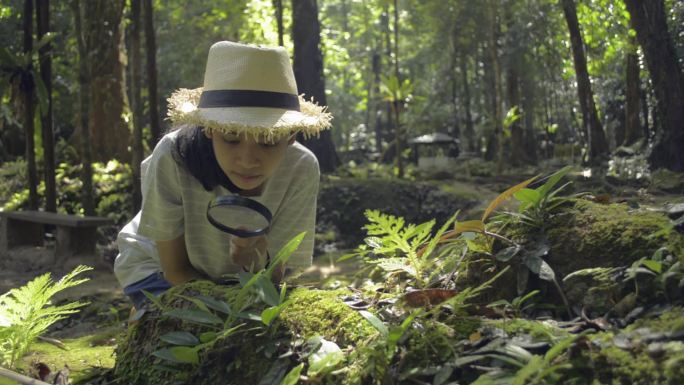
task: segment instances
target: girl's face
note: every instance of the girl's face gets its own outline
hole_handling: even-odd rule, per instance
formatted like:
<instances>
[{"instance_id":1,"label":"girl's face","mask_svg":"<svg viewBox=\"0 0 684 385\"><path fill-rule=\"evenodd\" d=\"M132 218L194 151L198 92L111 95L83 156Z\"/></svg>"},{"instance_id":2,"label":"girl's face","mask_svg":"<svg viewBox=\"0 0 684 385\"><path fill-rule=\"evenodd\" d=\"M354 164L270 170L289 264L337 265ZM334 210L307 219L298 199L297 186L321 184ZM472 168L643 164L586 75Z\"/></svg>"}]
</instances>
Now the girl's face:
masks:
<instances>
[{"instance_id":1,"label":"girl's face","mask_svg":"<svg viewBox=\"0 0 684 385\"><path fill-rule=\"evenodd\" d=\"M294 142L295 136L286 137L274 142L270 142L260 139L256 141L252 135L225 134L227 133L205 131L205 135L212 140L213 147L219 166L230 180L239 188L247 191L259 189L266 180L275 170L283 159L287 147Z\"/></svg>"}]
</instances>

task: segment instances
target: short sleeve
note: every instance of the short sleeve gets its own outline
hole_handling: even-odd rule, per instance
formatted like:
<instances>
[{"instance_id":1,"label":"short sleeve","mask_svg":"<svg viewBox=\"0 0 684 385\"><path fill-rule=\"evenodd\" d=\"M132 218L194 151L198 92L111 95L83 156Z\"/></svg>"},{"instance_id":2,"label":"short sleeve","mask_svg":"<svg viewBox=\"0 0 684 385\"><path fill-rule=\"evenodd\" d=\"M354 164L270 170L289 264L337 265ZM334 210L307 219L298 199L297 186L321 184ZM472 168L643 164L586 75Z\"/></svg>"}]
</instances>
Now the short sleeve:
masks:
<instances>
[{"instance_id":1,"label":"short sleeve","mask_svg":"<svg viewBox=\"0 0 684 385\"><path fill-rule=\"evenodd\" d=\"M282 208L274 219L269 236L269 252L273 257L290 240L302 232L307 232L299 247L290 257L286 265L291 268L296 269L309 267L312 263L315 233L316 208L320 174L317 160L311 155L296 173L297 177L292 183L292 187L286 196Z\"/></svg>"},{"instance_id":2,"label":"short sleeve","mask_svg":"<svg viewBox=\"0 0 684 385\"><path fill-rule=\"evenodd\" d=\"M155 148L151 156L142 163L142 193L143 199L138 234L157 241L171 240L183 233L184 217L182 194L179 172L179 166L172 153L173 149L173 142L169 137L164 137Z\"/></svg>"}]
</instances>

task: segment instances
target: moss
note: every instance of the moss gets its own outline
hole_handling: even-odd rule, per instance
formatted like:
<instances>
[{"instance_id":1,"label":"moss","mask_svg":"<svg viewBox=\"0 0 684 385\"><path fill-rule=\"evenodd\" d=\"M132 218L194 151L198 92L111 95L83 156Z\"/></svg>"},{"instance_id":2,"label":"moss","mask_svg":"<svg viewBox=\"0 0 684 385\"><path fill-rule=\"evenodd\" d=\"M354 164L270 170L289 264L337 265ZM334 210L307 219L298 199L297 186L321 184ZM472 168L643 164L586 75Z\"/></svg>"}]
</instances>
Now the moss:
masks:
<instances>
[{"instance_id":1,"label":"moss","mask_svg":"<svg viewBox=\"0 0 684 385\"><path fill-rule=\"evenodd\" d=\"M569 336L569 333L547 321L541 321L529 320L522 318L512 318L514 319L489 321L489 323L503 329L509 335L528 334L536 339L551 342L558 340L558 338Z\"/></svg>"},{"instance_id":2,"label":"moss","mask_svg":"<svg viewBox=\"0 0 684 385\"><path fill-rule=\"evenodd\" d=\"M555 271L563 276L580 269L598 267L612 267L628 265L639 258L651 256L653 252L661 247L666 246L676 255L682 256L682 235L670 230L669 220L661 214L642 210L631 210L626 204L614 204L604 205L578 199L574 205L565 208L551 219L548 232L548 236L551 243L551 254L548 261Z\"/></svg>"},{"instance_id":3,"label":"moss","mask_svg":"<svg viewBox=\"0 0 684 385\"><path fill-rule=\"evenodd\" d=\"M110 328L95 334L73 339L67 339L61 340L67 348L63 349L48 343L39 341L33 344L29 353L23 357L22 361L18 368L26 372L31 364L37 362L42 362L55 371L62 369L67 364L70 369L70 378L72 382L77 382L88 376L88 372L94 368L108 369L114 367L115 359L114 352L116 340L120 333L119 328Z\"/></svg>"},{"instance_id":4,"label":"moss","mask_svg":"<svg viewBox=\"0 0 684 385\"><path fill-rule=\"evenodd\" d=\"M154 311L144 317L140 324L131 330L125 342L120 346L116 370L117 378L131 384L165 384L180 381L197 385L221 383L230 384L258 383L278 356L292 350L292 341L305 339L318 335L335 342L344 350L359 350L348 357L348 369L334 376L336 384L359 384L367 376L358 362L366 362L374 350L363 348L376 341L379 332L356 311L350 308L340 300L341 295L350 295L348 290L325 291L300 288L290 292L288 299L292 301L282 312L272 327L266 330L251 328L256 324L250 323L239 332L223 340L216 341L213 346L201 353L200 365L195 367L184 364L176 365L182 372L165 371L158 365L161 361L151 356L152 352L162 347L159 341L159 336L168 332L182 330L198 335L209 329L165 317ZM174 294L204 294L226 299L230 302L237 291L237 287L223 287L204 281L173 288L161 297L163 303L177 307L191 306L186 300L179 298Z\"/></svg>"}]
</instances>

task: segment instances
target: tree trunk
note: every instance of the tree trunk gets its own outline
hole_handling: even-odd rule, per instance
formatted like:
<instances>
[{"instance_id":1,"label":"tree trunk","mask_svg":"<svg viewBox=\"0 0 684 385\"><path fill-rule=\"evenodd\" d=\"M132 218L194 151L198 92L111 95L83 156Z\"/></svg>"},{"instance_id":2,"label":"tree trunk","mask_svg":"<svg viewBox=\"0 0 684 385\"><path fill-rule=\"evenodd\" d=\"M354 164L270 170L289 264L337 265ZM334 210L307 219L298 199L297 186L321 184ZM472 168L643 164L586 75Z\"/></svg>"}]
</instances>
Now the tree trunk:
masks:
<instances>
[{"instance_id":1,"label":"tree trunk","mask_svg":"<svg viewBox=\"0 0 684 385\"><path fill-rule=\"evenodd\" d=\"M628 43L628 52L626 56L625 85L625 119L624 140L616 143L629 146L641 137L642 131L640 125L639 112L640 114L640 75L636 42L635 38L630 35Z\"/></svg>"},{"instance_id":2,"label":"tree trunk","mask_svg":"<svg viewBox=\"0 0 684 385\"><path fill-rule=\"evenodd\" d=\"M476 152L476 144L472 113L472 109L471 94L469 85L467 56L464 53L459 60L461 71L461 76L463 91L463 96L465 127L464 137L467 151L472 153Z\"/></svg>"},{"instance_id":3,"label":"tree trunk","mask_svg":"<svg viewBox=\"0 0 684 385\"><path fill-rule=\"evenodd\" d=\"M156 54L157 48L156 41L156 37L154 25L154 10L152 0L143 0L143 9L145 33L146 58L147 72L148 98L150 126L151 136L149 144L149 148L154 148L161 137L161 129L158 102L158 88L157 75Z\"/></svg>"},{"instance_id":4,"label":"tree trunk","mask_svg":"<svg viewBox=\"0 0 684 385\"><path fill-rule=\"evenodd\" d=\"M372 56L373 87L373 94L375 100L373 104L373 111L375 115L375 124L374 122L375 130L375 151L379 154L381 154L383 150L382 146L383 140L383 133L382 114L381 110L382 106L382 99L380 98L381 64L382 62L381 57L376 48Z\"/></svg>"},{"instance_id":5,"label":"tree trunk","mask_svg":"<svg viewBox=\"0 0 684 385\"><path fill-rule=\"evenodd\" d=\"M320 48L320 29L317 4L317 0L292 0L292 35L294 46L294 54L293 67L299 93L304 93L307 97L311 97L321 105L326 105L325 88L325 83L323 71L323 60ZM300 135L298 139L316 155L322 172L332 172L339 166L340 162L333 144L330 130L323 130L318 138L314 137L307 139Z\"/></svg>"},{"instance_id":6,"label":"tree trunk","mask_svg":"<svg viewBox=\"0 0 684 385\"><path fill-rule=\"evenodd\" d=\"M502 98L501 69L498 48L499 27L498 14L498 0L490 0L488 5L490 28L488 46L488 50L492 67L492 72L494 83L494 135L496 143L496 154L497 174L501 174L503 167L503 126Z\"/></svg>"},{"instance_id":7,"label":"tree trunk","mask_svg":"<svg viewBox=\"0 0 684 385\"><path fill-rule=\"evenodd\" d=\"M130 62L131 80L130 95L133 125L131 167L133 179L136 182L132 183L133 187L133 203L134 213L139 210L142 202L141 185L138 181L141 181L141 163L143 159L142 114L141 85L142 73L142 64L140 44L141 14L141 0L131 0L130 48Z\"/></svg>"},{"instance_id":8,"label":"tree trunk","mask_svg":"<svg viewBox=\"0 0 684 385\"><path fill-rule=\"evenodd\" d=\"M395 96L393 103L393 110L395 121L395 166L397 170L397 176L402 179L404 175L404 169L402 160L403 132L400 117L400 111L403 101L400 100ZM394 70L398 85L401 85L399 69L398 35L399 30L398 13L398 1L394 0L393 6L394 24Z\"/></svg>"},{"instance_id":9,"label":"tree trunk","mask_svg":"<svg viewBox=\"0 0 684 385\"><path fill-rule=\"evenodd\" d=\"M45 199L45 210L49 212L56 212L56 205L57 203L56 192L54 134L53 123L52 82L51 60L50 56L51 44L46 44L39 51L41 79L45 85L47 92L47 111L42 111L41 116L41 126L44 163ZM37 0L36 4L37 38L40 39L48 33L50 28L50 23L49 0Z\"/></svg>"},{"instance_id":10,"label":"tree trunk","mask_svg":"<svg viewBox=\"0 0 684 385\"><path fill-rule=\"evenodd\" d=\"M125 101L124 89L123 64L121 60L122 33L121 28L125 0L102 0L100 1L83 1L85 9L83 15L82 26L88 52L87 56L90 75L90 95L89 124L91 144L95 161L107 161L113 158L127 162L130 158L128 151L128 146L130 142L130 134L128 126L123 117Z\"/></svg>"},{"instance_id":11,"label":"tree trunk","mask_svg":"<svg viewBox=\"0 0 684 385\"><path fill-rule=\"evenodd\" d=\"M527 70L523 72L521 80L522 108L522 112L524 124L524 150L527 162L534 165L537 161L537 141L535 136L534 121L535 91L536 93L534 75L532 75L533 71ZM534 68L530 62L523 56L522 68Z\"/></svg>"},{"instance_id":12,"label":"tree trunk","mask_svg":"<svg viewBox=\"0 0 684 385\"><path fill-rule=\"evenodd\" d=\"M39 206L37 190L38 184L38 179L36 166L34 134L35 128L34 124L35 106L35 83L32 77L35 73L31 63L28 63L26 71L23 75L21 82L21 87L24 97L24 121L25 143L25 151L28 169L29 199L29 208L32 210L37 210ZM33 0L24 0L23 26L24 38L24 52L31 52L33 48Z\"/></svg>"},{"instance_id":13,"label":"tree trunk","mask_svg":"<svg viewBox=\"0 0 684 385\"><path fill-rule=\"evenodd\" d=\"M608 154L608 145L598 114L594 100L588 73L584 44L582 39L578 20L574 0L562 0L562 6L566 21L568 25L573 55L574 66L577 79L577 87L579 99L583 120L583 130L587 137L589 162L593 163Z\"/></svg>"},{"instance_id":14,"label":"tree trunk","mask_svg":"<svg viewBox=\"0 0 684 385\"><path fill-rule=\"evenodd\" d=\"M278 39L278 46L284 46L284 34L283 13L283 9L282 0L273 0L273 4L275 11L277 25Z\"/></svg>"},{"instance_id":15,"label":"tree trunk","mask_svg":"<svg viewBox=\"0 0 684 385\"><path fill-rule=\"evenodd\" d=\"M637 38L643 50L646 63L648 67L656 98L662 131L657 133L653 149L649 157L649 162L653 169L661 167L680 172L684 171L684 76L679 66L673 43L667 28L666 18L663 0L638 1L634 0L624 0L632 19L633 26L637 33Z\"/></svg>"},{"instance_id":16,"label":"tree trunk","mask_svg":"<svg viewBox=\"0 0 684 385\"><path fill-rule=\"evenodd\" d=\"M78 120L80 132L80 143L82 170L81 177L83 185L81 193L81 202L86 215L95 215L95 210L92 175L92 156L90 142L90 131L88 127L89 121L89 79L88 66L86 59L88 50L87 50L82 28L83 10L80 0L72 0L71 5L75 23L75 33L77 41L79 60L78 76L79 80L79 103Z\"/></svg>"}]
</instances>

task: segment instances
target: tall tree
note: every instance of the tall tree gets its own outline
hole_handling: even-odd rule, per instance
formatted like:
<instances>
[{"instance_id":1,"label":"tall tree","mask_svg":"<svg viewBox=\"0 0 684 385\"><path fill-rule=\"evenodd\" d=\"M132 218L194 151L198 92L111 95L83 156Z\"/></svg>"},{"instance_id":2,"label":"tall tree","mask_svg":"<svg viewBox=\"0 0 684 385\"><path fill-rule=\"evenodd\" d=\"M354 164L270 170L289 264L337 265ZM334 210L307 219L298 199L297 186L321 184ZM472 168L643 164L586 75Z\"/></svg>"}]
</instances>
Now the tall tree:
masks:
<instances>
[{"instance_id":1,"label":"tall tree","mask_svg":"<svg viewBox=\"0 0 684 385\"><path fill-rule=\"evenodd\" d=\"M37 193L38 181L35 156L34 126L35 104L35 81L33 78L34 73L30 58L27 66L27 70L22 74L21 87L24 97L24 117L25 151L28 169L29 197L29 208L33 210L38 209L38 195ZM24 0L23 26L24 40L24 52L28 55L32 55L33 47L33 0Z\"/></svg>"},{"instance_id":2,"label":"tall tree","mask_svg":"<svg viewBox=\"0 0 684 385\"><path fill-rule=\"evenodd\" d=\"M55 155L54 140L53 117L52 78L52 68L50 55L51 43L48 42L39 49L40 73L42 81L45 86L47 97L46 103L47 111L41 111L41 127L44 165L45 197L45 210L49 212L56 212L56 202ZM36 14L37 36L38 40L46 36L50 29L50 21L49 0L36 0Z\"/></svg>"},{"instance_id":3,"label":"tall tree","mask_svg":"<svg viewBox=\"0 0 684 385\"><path fill-rule=\"evenodd\" d=\"M626 55L625 76L625 123L624 136L622 142L618 138L617 144L631 145L642 136L642 131L640 125L639 113L640 107L640 77L639 62L636 38L631 35L628 40L628 51Z\"/></svg>"},{"instance_id":4,"label":"tall tree","mask_svg":"<svg viewBox=\"0 0 684 385\"><path fill-rule=\"evenodd\" d=\"M656 140L652 151L649 157L649 163L654 168L661 167L670 169L674 171L684 171L684 77L678 63L678 59L667 26L663 0L640 1L636 0L625 0L639 43L643 49L645 59L649 72L657 103L658 111L662 125L662 132L657 132Z\"/></svg>"},{"instance_id":5,"label":"tall tree","mask_svg":"<svg viewBox=\"0 0 684 385\"><path fill-rule=\"evenodd\" d=\"M293 68L299 92L311 97L321 105L327 105L325 93L325 81L323 71L323 59L320 47L320 26L318 18L318 8L316 0L292 0L292 35L294 46ZM300 136L298 139L315 154L318 160L322 172L332 172L339 166L340 162L333 143L330 131L325 129L317 138L313 137L307 139Z\"/></svg>"},{"instance_id":6,"label":"tall tree","mask_svg":"<svg viewBox=\"0 0 684 385\"><path fill-rule=\"evenodd\" d=\"M90 142L90 131L88 127L89 121L89 80L90 76L88 72L89 67L86 60L88 53L82 27L83 13L83 5L80 0L72 0L71 5L75 23L75 32L77 43L79 60L78 63L79 102L78 115L78 124L80 127L80 141L79 146L81 154L81 160L82 168L81 177L83 185L81 192L81 202L86 215L95 215L95 209L93 187L92 156Z\"/></svg>"},{"instance_id":7,"label":"tall tree","mask_svg":"<svg viewBox=\"0 0 684 385\"><path fill-rule=\"evenodd\" d=\"M133 205L135 213L140 209L142 201L141 184L136 181L141 180L141 163L143 159L143 151L142 118L143 110L141 93L142 79L141 38L140 40L141 20L141 0L131 0L130 45L130 74L131 81L130 94L133 128L132 142L131 167L134 182L133 185Z\"/></svg>"},{"instance_id":8,"label":"tall tree","mask_svg":"<svg viewBox=\"0 0 684 385\"><path fill-rule=\"evenodd\" d=\"M395 165L399 179L404 177L404 169L402 159L402 150L404 140L400 116L400 111L403 104L403 100L397 96L398 86L392 103L394 116L395 130ZM394 76L397 82L397 86L402 85L399 69L399 19L398 0L393 0L393 16L394 46L393 52L394 56Z\"/></svg>"},{"instance_id":9,"label":"tall tree","mask_svg":"<svg viewBox=\"0 0 684 385\"><path fill-rule=\"evenodd\" d=\"M489 14L489 30L487 46L491 68L493 78L494 90L493 99L494 115L493 120L494 132L493 139L496 145L496 153L497 173L501 174L503 167L503 123L501 67L498 46L498 41L500 33L499 16L499 0L489 0L487 6Z\"/></svg>"},{"instance_id":10,"label":"tall tree","mask_svg":"<svg viewBox=\"0 0 684 385\"><path fill-rule=\"evenodd\" d=\"M122 22L125 0L83 1L84 9L82 25L88 53L86 57L89 66L90 82L90 92L89 127L94 160L99 161L107 161L113 158L125 161L129 159L128 149L130 134L128 126L124 119L124 112L125 100L123 83L122 42Z\"/></svg>"},{"instance_id":11,"label":"tall tree","mask_svg":"<svg viewBox=\"0 0 684 385\"><path fill-rule=\"evenodd\" d=\"M593 162L602 157L608 155L608 144L600 121L595 103L588 72L584 43L582 38L574 0L562 0L562 6L565 18L567 23L570 36L573 58L577 81L577 89L582 117L583 130L586 136L588 144L588 151L589 161Z\"/></svg>"},{"instance_id":12,"label":"tall tree","mask_svg":"<svg viewBox=\"0 0 684 385\"><path fill-rule=\"evenodd\" d=\"M283 7L282 0L273 0L273 4L275 11L277 28L278 38L278 46L284 46L284 34L283 11Z\"/></svg>"},{"instance_id":13,"label":"tall tree","mask_svg":"<svg viewBox=\"0 0 684 385\"><path fill-rule=\"evenodd\" d=\"M148 147L153 148L161 137L161 131L158 102L158 92L157 69L156 59L157 51L156 36L154 24L154 10L152 0L143 0L144 23L145 33L146 59L149 114L151 136Z\"/></svg>"}]
</instances>

